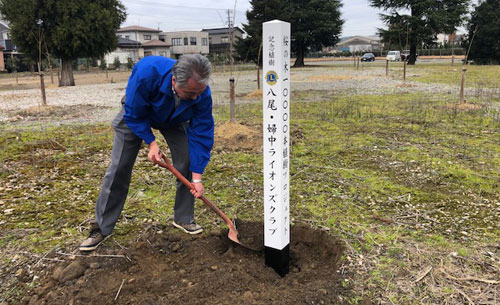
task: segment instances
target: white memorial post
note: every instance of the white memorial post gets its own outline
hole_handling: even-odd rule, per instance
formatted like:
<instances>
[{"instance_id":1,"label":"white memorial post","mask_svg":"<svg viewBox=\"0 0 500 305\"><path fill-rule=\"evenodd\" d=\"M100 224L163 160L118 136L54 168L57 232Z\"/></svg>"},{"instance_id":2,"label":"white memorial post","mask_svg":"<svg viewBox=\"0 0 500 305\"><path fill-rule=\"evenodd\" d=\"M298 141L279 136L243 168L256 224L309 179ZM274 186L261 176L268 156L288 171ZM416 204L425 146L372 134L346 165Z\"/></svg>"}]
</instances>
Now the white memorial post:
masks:
<instances>
[{"instance_id":1,"label":"white memorial post","mask_svg":"<svg viewBox=\"0 0 500 305\"><path fill-rule=\"evenodd\" d=\"M290 23L276 20L263 23L263 133L264 175L264 229L265 261L267 265L275 269L277 273L283 276L287 274L289 270L290 219L289 214L289 172L290 118L289 114L290 104Z\"/></svg>"}]
</instances>

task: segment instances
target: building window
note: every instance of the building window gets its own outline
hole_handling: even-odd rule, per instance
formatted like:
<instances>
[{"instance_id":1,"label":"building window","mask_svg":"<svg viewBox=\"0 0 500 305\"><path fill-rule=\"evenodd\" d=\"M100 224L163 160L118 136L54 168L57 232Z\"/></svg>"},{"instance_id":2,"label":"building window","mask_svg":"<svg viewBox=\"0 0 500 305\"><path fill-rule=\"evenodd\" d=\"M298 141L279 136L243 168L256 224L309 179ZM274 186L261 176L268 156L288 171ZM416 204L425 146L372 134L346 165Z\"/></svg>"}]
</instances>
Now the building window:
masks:
<instances>
[{"instance_id":1,"label":"building window","mask_svg":"<svg viewBox=\"0 0 500 305\"><path fill-rule=\"evenodd\" d=\"M172 45L173 46L181 46L182 44L182 38L173 38L171 39Z\"/></svg>"},{"instance_id":2,"label":"building window","mask_svg":"<svg viewBox=\"0 0 500 305\"><path fill-rule=\"evenodd\" d=\"M184 37L184 45L188 45L188 38L186 37Z\"/></svg>"},{"instance_id":3,"label":"building window","mask_svg":"<svg viewBox=\"0 0 500 305\"><path fill-rule=\"evenodd\" d=\"M159 35L159 40L165 42L165 35Z\"/></svg>"},{"instance_id":4,"label":"building window","mask_svg":"<svg viewBox=\"0 0 500 305\"><path fill-rule=\"evenodd\" d=\"M190 45L197 45L197 38L195 37L190 37Z\"/></svg>"},{"instance_id":5,"label":"building window","mask_svg":"<svg viewBox=\"0 0 500 305\"><path fill-rule=\"evenodd\" d=\"M145 58L147 56L152 56L152 52L150 51L145 51L144 54Z\"/></svg>"},{"instance_id":6,"label":"building window","mask_svg":"<svg viewBox=\"0 0 500 305\"><path fill-rule=\"evenodd\" d=\"M206 38L202 38L202 46L207 46L208 44L208 39Z\"/></svg>"},{"instance_id":7,"label":"building window","mask_svg":"<svg viewBox=\"0 0 500 305\"><path fill-rule=\"evenodd\" d=\"M159 54L159 56L166 57L168 57L166 55L166 51L160 51Z\"/></svg>"},{"instance_id":8,"label":"building window","mask_svg":"<svg viewBox=\"0 0 500 305\"><path fill-rule=\"evenodd\" d=\"M221 42L224 43L229 43L229 37L221 37Z\"/></svg>"},{"instance_id":9,"label":"building window","mask_svg":"<svg viewBox=\"0 0 500 305\"><path fill-rule=\"evenodd\" d=\"M143 35L144 39L145 40L151 40L151 35L147 35L145 34Z\"/></svg>"},{"instance_id":10,"label":"building window","mask_svg":"<svg viewBox=\"0 0 500 305\"><path fill-rule=\"evenodd\" d=\"M125 38L126 39L130 40L130 36L128 35L126 35Z\"/></svg>"}]
</instances>

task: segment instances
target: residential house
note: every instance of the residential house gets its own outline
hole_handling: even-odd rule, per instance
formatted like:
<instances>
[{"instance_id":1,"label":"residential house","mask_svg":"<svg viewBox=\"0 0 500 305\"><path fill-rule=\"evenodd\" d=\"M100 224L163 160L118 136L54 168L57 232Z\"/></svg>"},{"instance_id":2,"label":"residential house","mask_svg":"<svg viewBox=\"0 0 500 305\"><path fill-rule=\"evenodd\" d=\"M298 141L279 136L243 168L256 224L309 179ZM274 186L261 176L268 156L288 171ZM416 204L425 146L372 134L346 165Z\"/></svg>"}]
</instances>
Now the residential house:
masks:
<instances>
[{"instance_id":1,"label":"residential house","mask_svg":"<svg viewBox=\"0 0 500 305\"><path fill-rule=\"evenodd\" d=\"M108 66L112 64L117 56L122 64L127 63L129 57L135 62L139 61L144 55L144 50L140 42L118 37L118 44L117 49L112 52L105 55L104 58Z\"/></svg>"},{"instance_id":2,"label":"residential house","mask_svg":"<svg viewBox=\"0 0 500 305\"><path fill-rule=\"evenodd\" d=\"M20 56L17 51L17 47L13 44L10 38L10 28L7 22L0 19L0 72L6 69L5 63L8 57L13 56Z\"/></svg>"},{"instance_id":3,"label":"residential house","mask_svg":"<svg viewBox=\"0 0 500 305\"><path fill-rule=\"evenodd\" d=\"M110 53L105 55L105 59L108 65L108 66L113 63L116 57L119 57L120 63L124 64L128 62L128 58L131 58L133 62L137 62L143 57L152 55L157 56L171 57L170 46L167 42L160 40L165 38L160 36L161 30L157 30L139 26L129 26L120 29L116 32L119 40L117 49Z\"/></svg>"},{"instance_id":4,"label":"residential house","mask_svg":"<svg viewBox=\"0 0 500 305\"><path fill-rule=\"evenodd\" d=\"M7 23L1 20L0 21L0 46L7 50L12 50L13 48L9 35L10 31L10 29Z\"/></svg>"},{"instance_id":5,"label":"residential house","mask_svg":"<svg viewBox=\"0 0 500 305\"><path fill-rule=\"evenodd\" d=\"M163 32L159 35L161 40L163 38L166 43L170 44L171 48L171 53L172 57L178 58L180 56L186 54L198 54L209 55L209 37L208 33L199 31L178 31L176 32Z\"/></svg>"},{"instance_id":6,"label":"residential house","mask_svg":"<svg viewBox=\"0 0 500 305\"><path fill-rule=\"evenodd\" d=\"M383 46L380 40L380 36L351 36L347 37L342 37L336 46L323 48L323 52L331 53L346 52L356 53L371 52L378 52L382 50Z\"/></svg>"},{"instance_id":7,"label":"residential house","mask_svg":"<svg viewBox=\"0 0 500 305\"><path fill-rule=\"evenodd\" d=\"M207 32L209 39L209 45L210 55L217 56L224 54L228 54L230 49L231 34L232 35L233 47L233 52L236 53L234 45L238 39L243 37L244 31L237 27L232 27L232 32L230 28L222 28L202 29L202 32Z\"/></svg>"},{"instance_id":8,"label":"residential house","mask_svg":"<svg viewBox=\"0 0 500 305\"><path fill-rule=\"evenodd\" d=\"M160 40L159 34L161 33L161 30L157 30L149 28L133 25L135 26L128 26L117 30L118 37L124 38L130 40L137 41L143 43L150 41L156 40Z\"/></svg>"},{"instance_id":9,"label":"residential house","mask_svg":"<svg viewBox=\"0 0 500 305\"><path fill-rule=\"evenodd\" d=\"M446 34L442 33L437 35L436 43L439 45L444 46L453 44L454 45L460 45L461 41L463 40L464 36L463 34L458 34L454 33L450 34Z\"/></svg>"}]
</instances>

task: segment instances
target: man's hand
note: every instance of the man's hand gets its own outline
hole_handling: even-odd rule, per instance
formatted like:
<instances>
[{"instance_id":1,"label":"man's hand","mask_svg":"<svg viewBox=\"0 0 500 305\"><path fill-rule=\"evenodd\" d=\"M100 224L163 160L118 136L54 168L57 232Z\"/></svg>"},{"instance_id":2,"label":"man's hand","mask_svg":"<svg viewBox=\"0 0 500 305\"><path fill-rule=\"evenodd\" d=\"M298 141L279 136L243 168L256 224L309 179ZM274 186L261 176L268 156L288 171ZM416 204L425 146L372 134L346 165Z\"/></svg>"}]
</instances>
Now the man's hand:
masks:
<instances>
[{"instance_id":1,"label":"man's hand","mask_svg":"<svg viewBox=\"0 0 500 305\"><path fill-rule=\"evenodd\" d=\"M191 190L191 192L195 198L200 198L203 194L204 196L204 188L202 182L202 174L197 173L193 172L192 175L192 183L195 189L196 190Z\"/></svg>"},{"instance_id":2,"label":"man's hand","mask_svg":"<svg viewBox=\"0 0 500 305\"><path fill-rule=\"evenodd\" d=\"M151 162L155 163L157 161L162 161L162 154L156 141L154 141L149 144L149 149L148 158Z\"/></svg>"},{"instance_id":3,"label":"man's hand","mask_svg":"<svg viewBox=\"0 0 500 305\"><path fill-rule=\"evenodd\" d=\"M200 198L203 194L204 196L204 188L202 183L200 182L195 182L193 183L192 183L195 189L196 190L191 190L192 195L196 198Z\"/></svg>"}]
</instances>

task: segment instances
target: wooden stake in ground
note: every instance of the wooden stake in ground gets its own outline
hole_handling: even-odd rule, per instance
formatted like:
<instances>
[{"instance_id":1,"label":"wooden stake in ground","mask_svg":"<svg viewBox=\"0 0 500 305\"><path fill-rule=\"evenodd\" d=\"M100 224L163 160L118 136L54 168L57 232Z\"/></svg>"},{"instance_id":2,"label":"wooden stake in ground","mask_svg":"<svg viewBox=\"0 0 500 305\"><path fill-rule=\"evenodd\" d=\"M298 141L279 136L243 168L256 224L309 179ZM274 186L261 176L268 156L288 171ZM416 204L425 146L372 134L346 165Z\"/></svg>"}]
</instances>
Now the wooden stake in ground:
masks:
<instances>
[{"instance_id":1,"label":"wooden stake in ground","mask_svg":"<svg viewBox=\"0 0 500 305\"><path fill-rule=\"evenodd\" d=\"M260 90L260 67L261 66L257 65L257 89Z\"/></svg>"},{"instance_id":2,"label":"wooden stake in ground","mask_svg":"<svg viewBox=\"0 0 500 305\"><path fill-rule=\"evenodd\" d=\"M405 83L406 79L406 74L407 62L405 59L403 62L403 80Z\"/></svg>"},{"instance_id":3,"label":"wooden stake in ground","mask_svg":"<svg viewBox=\"0 0 500 305\"><path fill-rule=\"evenodd\" d=\"M467 69L464 67L463 66L462 71L461 85L460 92L459 103L464 103L465 101L465 96L464 98L465 92L465 77Z\"/></svg>"},{"instance_id":4,"label":"wooden stake in ground","mask_svg":"<svg viewBox=\"0 0 500 305\"><path fill-rule=\"evenodd\" d=\"M235 82L234 78L231 77L229 81L230 83L230 122L234 123L236 121L235 118Z\"/></svg>"},{"instance_id":5,"label":"wooden stake in ground","mask_svg":"<svg viewBox=\"0 0 500 305\"><path fill-rule=\"evenodd\" d=\"M389 60L386 59L386 70L385 75L388 76L389 70Z\"/></svg>"}]
</instances>

